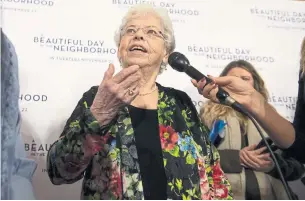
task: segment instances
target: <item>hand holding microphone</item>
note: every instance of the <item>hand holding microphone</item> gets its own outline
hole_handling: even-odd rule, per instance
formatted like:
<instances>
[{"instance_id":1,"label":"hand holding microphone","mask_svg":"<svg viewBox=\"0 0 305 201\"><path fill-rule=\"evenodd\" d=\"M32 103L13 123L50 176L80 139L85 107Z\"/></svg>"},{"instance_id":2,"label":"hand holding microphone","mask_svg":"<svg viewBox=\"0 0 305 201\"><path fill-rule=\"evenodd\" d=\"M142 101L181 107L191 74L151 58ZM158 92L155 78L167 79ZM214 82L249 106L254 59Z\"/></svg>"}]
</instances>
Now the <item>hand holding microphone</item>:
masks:
<instances>
[{"instance_id":1,"label":"hand holding microphone","mask_svg":"<svg viewBox=\"0 0 305 201\"><path fill-rule=\"evenodd\" d=\"M198 82L192 78L193 85L198 88L199 93L203 95L204 97L218 103L220 102L217 98L217 93L220 87L229 93L232 98L238 102L243 105L252 112L259 109L261 107L261 103L260 99L263 100L263 97L247 82L238 77L230 76L219 77L215 77L209 76L212 82L207 82L204 78Z\"/></svg>"},{"instance_id":2,"label":"hand holding microphone","mask_svg":"<svg viewBox=\"0 0 305 201\"><path fill-rule=\"evenodd\" d=\"M213 81L213 83L208 83L205 87L201 88L203 84L207 83L204 80L203 83L199 83L198 88L201 89L201 93L204 97L209 99L215 102L219 102L216 97L217 92L219 87L221 87L230 94L231 97L242 105L250 112L255 116L263 113L260 111L264 111L265 103L266 103L264 98L259 92L254 89L252 85L238 77L232 76L225 76L221 77L210 77ZM194 81L191 82L194 84Z\"/></svg>"},{"instance_id":3,"label":"hand holding microphone","mask_svg":"<svg viewBox=\"0 0 305 201\"><path fill-rule=\"evenodd\" d=\"M192 84L198 89L199 94L203 95L204 97L213 101L214 102L219 103L219 101L216 96L216 95L218 91L218 86L211 76L208 77L213 81L211 83L207 83L206 79L204 78L199 81L197 81L194 79L191 80Z\"/></svg>"},{"instance_id":4,"label":"hand holding microphone","mask_svg":"<svg viewBox=\"0 0 305 201\"><path fill-rule=\"evenodd\" d=\"M261 94L256 91L250 84L243 80L237 77L231 76L217 77L207 77L205 76L192 66L190 64L187 58L182 54L177 52L173 52L169 57L168 61L170 66L172 66L176 70L180 72L184 72L192 78L192 82L194 86L198 88L199 93L203 95L206 98L218 103L224 104L230 106L239 111L242 104L249 112L256 114L263 110L264 104L264 100Z\"/></svg>"}]
</instances>

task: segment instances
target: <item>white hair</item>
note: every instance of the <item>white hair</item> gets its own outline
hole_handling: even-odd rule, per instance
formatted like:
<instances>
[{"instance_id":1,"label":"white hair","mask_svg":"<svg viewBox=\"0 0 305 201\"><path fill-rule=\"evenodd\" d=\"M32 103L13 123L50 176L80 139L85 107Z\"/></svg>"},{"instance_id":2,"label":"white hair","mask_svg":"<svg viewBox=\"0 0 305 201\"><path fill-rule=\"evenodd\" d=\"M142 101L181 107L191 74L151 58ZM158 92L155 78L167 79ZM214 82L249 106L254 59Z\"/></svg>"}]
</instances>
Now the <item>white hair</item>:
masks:
<instances>
[{"instance_id":1,"label":"white hair","mask_svg":"<svg viewBox=\"0 0 305 201\"><path fill-rule=\"evenodd\" d=\"M122 35L122 31L128 22L133 16L141 14L145 14L150 13L156 15L156 17L160 18L161 23L163 30L163 34L165 43L165 47L168 54L172 53L174 51L175 47L175 40L173 28L171 20L166 9L165 8L157 7L153 7L152 5L146 4L139 4L135 6L130 8L123 18L118 30L115 35L115 42L117 46L118 47L119 47ZM160 69L160 73L167 68L166 67L166 63L162 62L161 65Z\"/></svg>"}]
</instances>

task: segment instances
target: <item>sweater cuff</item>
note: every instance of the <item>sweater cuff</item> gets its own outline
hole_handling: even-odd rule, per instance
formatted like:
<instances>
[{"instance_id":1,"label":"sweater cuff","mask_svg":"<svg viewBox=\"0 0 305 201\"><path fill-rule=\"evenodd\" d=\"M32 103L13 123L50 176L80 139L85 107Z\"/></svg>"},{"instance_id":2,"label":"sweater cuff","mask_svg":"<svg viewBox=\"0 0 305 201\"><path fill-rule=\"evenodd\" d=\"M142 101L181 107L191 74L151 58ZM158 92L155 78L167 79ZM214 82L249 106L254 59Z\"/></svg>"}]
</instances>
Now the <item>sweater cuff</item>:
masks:
<instances>
[{"instance_id":1,"label":"sweater cuff","mask_svg":"<svg viewBox=\"0 0 305 201\"><path fill-rule=\"evenodd\" d=\"M243 168L241 165L240 161L239 150L227 149L223 150L219 150L220 158L220 163L222 168L225 173L241 173Z\"/></svg>"},{"instance_id":2,"label":"sweater cuff","mask_svg":"<svg viewBox=\"0 0 305 201\"><path fill-rule=\"evenodd\" d=\"M290 157L294 158L300 162L304 164L305 164L305 153L304 155L305 149L305 141L304 136L305 132L296 131L296 136L295 140L291 146L290 147L286 149L282 149L288 157Z\"/></svg>"}]
</instances>

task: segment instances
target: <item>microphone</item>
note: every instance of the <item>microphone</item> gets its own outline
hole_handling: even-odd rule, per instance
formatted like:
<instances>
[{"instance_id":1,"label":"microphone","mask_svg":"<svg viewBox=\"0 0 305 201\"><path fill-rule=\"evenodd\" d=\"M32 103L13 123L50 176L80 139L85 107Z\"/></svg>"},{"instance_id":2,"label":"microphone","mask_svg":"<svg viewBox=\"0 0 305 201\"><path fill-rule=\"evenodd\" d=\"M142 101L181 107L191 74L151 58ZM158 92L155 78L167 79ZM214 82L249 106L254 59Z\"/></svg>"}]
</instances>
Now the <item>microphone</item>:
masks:
<instances>
[{"instance_id":1,"label":"microphone","mask_svg":"<svg viewBox=\"0 0 305 201\"><path fill-rule=\"evenodd\" d=\"M206 76L202 74L202 73L192 66L191 66L189 61L186 57L186 56L181 53L177 52L174 52L169 55L168 62L171 67L176 70L180 72L184 72L192 78L196 80L196 81L200 81L203 78L207 79L206 80L207 84L212 82L212 80ZM216 95L216 96L220 103L226 105L230 106L240 112L244 114L246 113L245 108L230 96L229 93L220 87L218 87L218 91Z\"/></svg>"}]
</instances>

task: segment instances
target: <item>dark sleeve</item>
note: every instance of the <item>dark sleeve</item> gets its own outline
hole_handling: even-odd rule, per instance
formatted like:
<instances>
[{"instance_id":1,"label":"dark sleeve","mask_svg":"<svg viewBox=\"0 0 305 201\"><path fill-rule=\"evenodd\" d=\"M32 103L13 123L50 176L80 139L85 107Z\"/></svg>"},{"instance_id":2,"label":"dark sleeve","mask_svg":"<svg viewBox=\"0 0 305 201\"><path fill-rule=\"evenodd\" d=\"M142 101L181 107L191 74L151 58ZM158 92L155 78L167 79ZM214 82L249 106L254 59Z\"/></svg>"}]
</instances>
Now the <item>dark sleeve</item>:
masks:
<instances>
[{"instance_id":1,"label":"dark sleeve","mask_svg":"<svg viewBox=\"0 0 305 201\"><path fill-rule=\"evenodd\" d=\"M304 155L305 149L305 114L304 107L305 109L304 102L304 78L300 78L299 83L298 98L297 100L295 114L293 124L295 131L296 136L294 142L289 148L284 150L288 156L293 157L303 163L305 163L305 153Z\"/></svg>"},{"instance_id":2,"label":"dark sleeve","mask_svg":"<svg viewBox=\"0 0 305 201\"><path fill-rule=\"evenodd\" d=\"M220 156L220 163L221 167L225 173L241 173L242 171L242 167L240 164L239 150L232 150L226 149L224 150L220 150L218 151Z\"/></svg>"},{"instance_id":3,"label":"dark sleeve","mask_svg":"<svg viewBox=\"0 0 305 201\"><path fill-rule=\"evenodd\" d=\"M52 183L56 185L67 183L73 183L79 180L83 177L85 169L87 168L90 163L92 158L101 148L102 139L100 136L104 135L109 129L113 121L108 125L101 127L90 111L90 106L91 106L98 88L93 86L89 91L87 91L79 101L71 116L67 121L59 140L58 140L53 144L48 152L47 161L47 168L49 177Z\"/></svg>"},{"instance_id":4,"label":"dark sleeve","mask_svg":"<svg viewBox=\"0 0 305 201\"><path fill-rule=\"evenodd\" d=\"M281 155L281 153L274 153L276 157L279 164L281 170L286 181L293 181L301 178L305 171L305 169L303 165L295 159L286 155L284 151ZM278 172L276 168L273 168L268 174L273 177L280 179Z\"/></svg>"},{"instance_id":5,"label":"dark sleeve","mask_svg":"<svg viewBox=\"0 0 305 201\"><path fill-rule=\"evenodd\" d=\"M304 130L305 127L304 122L305 118L304 120L305 115L304 110L304 79L302 78L300 78L298 88L298 96L296 106L295 114L293 124L296 130Z\"/></svg>"}]
</instances>

